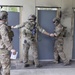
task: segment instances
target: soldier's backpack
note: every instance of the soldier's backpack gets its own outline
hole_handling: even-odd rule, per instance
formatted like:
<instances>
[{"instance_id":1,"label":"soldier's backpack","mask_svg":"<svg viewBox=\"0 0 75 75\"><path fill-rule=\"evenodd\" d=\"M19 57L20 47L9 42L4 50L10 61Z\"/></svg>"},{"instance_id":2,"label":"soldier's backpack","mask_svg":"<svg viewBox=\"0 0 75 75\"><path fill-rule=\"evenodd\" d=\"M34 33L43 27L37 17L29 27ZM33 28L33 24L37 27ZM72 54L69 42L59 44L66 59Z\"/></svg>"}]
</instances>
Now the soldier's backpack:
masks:
<instances>
[{"instance_id":1,"label":"soldier's backpack","mask_svg":"<svg viewBox=\"0 0 75 75\"><path fill-rule=\"evenodd\" d=\"M8 38L9 36L10 41L12 41L14 36L14 32L12 31L11 26L7 26Z\"/></svg>"},{"instance_id":2,"label":"soldier's backpack","mask_svg":"<svg viewBox=\"0 0 75 75\"><path fill-rule=\"evenodd\" d=\"M67 27L63 26L63 30L61 34L64 36L62 37L66 37L67 35Z\"/></svg>"}]
</instances>

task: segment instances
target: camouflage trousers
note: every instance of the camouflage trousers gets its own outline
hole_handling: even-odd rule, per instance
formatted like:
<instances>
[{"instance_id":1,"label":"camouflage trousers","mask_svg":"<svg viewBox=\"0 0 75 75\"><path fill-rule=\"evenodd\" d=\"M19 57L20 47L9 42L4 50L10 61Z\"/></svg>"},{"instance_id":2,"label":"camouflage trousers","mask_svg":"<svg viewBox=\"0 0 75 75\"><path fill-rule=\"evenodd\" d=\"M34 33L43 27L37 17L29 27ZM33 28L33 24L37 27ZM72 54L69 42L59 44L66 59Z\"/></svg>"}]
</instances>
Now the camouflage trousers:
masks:
<instances>
[{"instance_id":1,"label":"camouflage trousers","mask_svg":"<svg viewBox=\"0 0 75 75\"><path fill-rule=\"evenodd\" d=\"M54 54L54 58L57 62L58 61L58 57L60 57L65 64L69 62L68 61L65 54L63 50L63 43L64 45L63 41L64 43L63 39L58 39L55 41Z\"/></svg>"},{"instance_id":2,"label":"camouflage trousers","mask_svg":"<svg viewBox=\"0 0 75 75\"><path fill-rule=\"evenodd\" d=\"M34 60L35 66L39 65L38 56L38 54L36 42L35 40L27 39L26 39L23 45L24 53L23 57L24 55L24 60L23 60L25 64L28 63L28 59L29 49L31 50L32 50L32 55ZM30 48L31 48L32 49L30 49Z\"/></svg>"},{"instance_id":3,"label":"camouflage trousers","mask_svg":"<svg viewBox=\"0 0 75 75\"><path fill-rule=\"evenodd\" d=\"M10 57L8 51L5 50L5 52L0 50L0 75L5 75L10 75ZM2 74L1 74L1 70L2 70ZM2 51L2 55L1 53Z\"/></svg>"}]
</instances>

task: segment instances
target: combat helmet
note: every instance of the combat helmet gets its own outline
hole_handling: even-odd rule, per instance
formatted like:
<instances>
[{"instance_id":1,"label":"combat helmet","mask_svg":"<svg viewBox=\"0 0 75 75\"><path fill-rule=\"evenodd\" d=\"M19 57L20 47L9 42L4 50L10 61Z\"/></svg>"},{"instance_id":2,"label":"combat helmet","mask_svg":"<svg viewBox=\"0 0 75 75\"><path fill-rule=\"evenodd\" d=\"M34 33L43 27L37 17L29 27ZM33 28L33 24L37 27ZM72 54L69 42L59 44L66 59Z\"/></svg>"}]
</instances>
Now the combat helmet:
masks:
<instances>
[{"instance_id":1,"label":"combat helmet","mask_svg":"<svg viewBox=\"0 0 75 75\"><path fill-rule=\"evenodd\" d=\"M57 17L53 19L53 23L56 23L54 22L60 23L60 18L57 18Z\"/></svg>"},{"instance_id":2,"label":"combat helmet","mask_svg":"<svg viewBox=\"0 0 75 75\"><path fill-rule=\"evenodd\" d=\"M28 18L28 20L34 20L35 21L36 20L36 16L34 15L30 15Z\"/></svg>"},{"instance_id":3,"label":"combat helmet","mask_svg":"<svg viewBox=\"0 0 75 75\"><path fill-rule=\"evenodd\" d=\"M5 11L0 11L0 20L6 20L7 19L8 13Z\"/></svg>"}]
</instances>

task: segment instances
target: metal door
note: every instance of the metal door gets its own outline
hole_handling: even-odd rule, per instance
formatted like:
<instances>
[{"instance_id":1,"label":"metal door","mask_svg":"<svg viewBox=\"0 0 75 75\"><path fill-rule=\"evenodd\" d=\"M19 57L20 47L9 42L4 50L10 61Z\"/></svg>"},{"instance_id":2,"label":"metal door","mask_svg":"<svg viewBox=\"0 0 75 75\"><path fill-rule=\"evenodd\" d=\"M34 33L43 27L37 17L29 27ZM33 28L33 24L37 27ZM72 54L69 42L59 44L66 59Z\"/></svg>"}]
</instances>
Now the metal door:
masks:
<instances>
[{"instance_id":1,"label":"metal door","mask_svg":"<svg viewBox=\"0 0 75 75\"><path fill-rule=\"evenodd\" d=\"M8 12L8 25L12 25L11 26L13 25L14 26L18 24L19 24L19 17L20 13L18 12ZM13 47L18 53L18 58L19 56L19 30L17 29L13 29L14 33L13 42L12 40Z\"/></svg>"},{"instance_id":2,"label":"metal door","mask_svg":"<svg viewBox=\"0 0 75 75\"><path fill-rule=\"evenodd\" d=\"M42 60L46 60L44 59L49 60L54 58L54 38L50 37L39 32L38 33L38 45L39 59ZM54 29L55 27L52 21L56 16L56 11L54 10L38 10L38 14L37 12L38 16L38 22L42 28L44 28L47 32L52 33L54 32Z\"/></svg>"},{"instance_id":3,"label":"metal door","mask_svg":"<svg viewBox=\"0 0 75 75\"><path fill-rule=\"evenodd\" d=\"M75 10L74 13L74 36L73 41L74 39L73 44L73 49L72 58L75 59Z\"/></svg>"}]
</instances>

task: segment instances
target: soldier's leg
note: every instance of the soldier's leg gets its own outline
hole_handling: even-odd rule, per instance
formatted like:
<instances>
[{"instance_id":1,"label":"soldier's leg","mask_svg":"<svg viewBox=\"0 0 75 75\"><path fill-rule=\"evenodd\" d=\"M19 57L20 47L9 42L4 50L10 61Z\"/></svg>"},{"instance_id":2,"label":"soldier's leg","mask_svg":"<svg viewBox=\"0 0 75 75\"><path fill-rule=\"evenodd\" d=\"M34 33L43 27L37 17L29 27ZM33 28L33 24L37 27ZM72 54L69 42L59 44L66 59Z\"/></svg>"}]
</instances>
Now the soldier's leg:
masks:
<instances>
[{"instance_id":1,"label":"soldier's leg","mask_svg":"<svg viewBox=\"0 0 75 75\"><path fill-rule=\"evenodd\" d=\"M54 60L55 58L54 62L57 63L58 63L58 51L56 50L54 50Z\"/></svg>"},{"instance_id":2,"label":"soldier's leg","mask_svg":"<svg viewBox=\"0 0 75 75\"><path fill-rule=\"evenodd\" d=\"M69 63L69 62L66 57L65 53L63 51L63 47L60 47L58 50L59 55L62 60L64 64L64 65L68 65Z\"/></svg>"},{"instance_id":3,"label":"soldier's leg","mask_svg":"<svg viewBox=\"0 0 75 75\"><path fill-rule=\"evenodd\" d=\"M33 55L35 66L36 67L41 67L40 63L39 65L38 55L37 46L36 42L34 42L31 44L31 48L33 51Z\"/></svg>"},{"instance_id":4,"label":"soldier's leg","mask_svg":"<svg viewBox=\"0 0 75 75\"><path fill-rule=\"evenodd\" d=\"M55 42L54 51L54 63L58 63L58 55L57 46L57 42Z\"/></svg>"},{"instance_id":5,"label":"soldier's leg","mask_svg":"<svg viewBox=\"0 0 75 75\"><path fill-rule=\"evenodd\" d=\"M26 65L28 64L28 51L29 51L29 47L30 47L29 44L27 42L23 44L23 50L24 50L24 53L23 53L23 62L24 62L26 68L27 67ZM28 66L30 66L28 65Z\"/></svg>"},{"instance_id":6,"label":"soldier's leg","mask_svg":"<svg viewBox=\"0 0 75 75\"><path fill-rule=\"evenodd\" d=\"M1 62L3 71L3 75L10 75L10 58L9 54L5 54L7 55L2 55L2 57Z\"/></svg>"}]
</instances>

